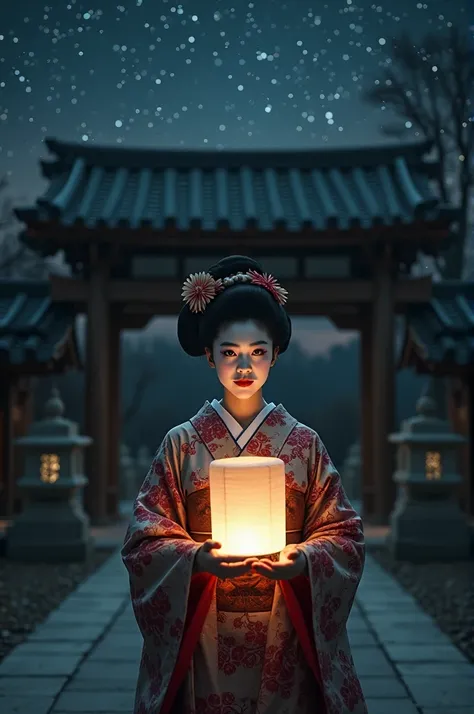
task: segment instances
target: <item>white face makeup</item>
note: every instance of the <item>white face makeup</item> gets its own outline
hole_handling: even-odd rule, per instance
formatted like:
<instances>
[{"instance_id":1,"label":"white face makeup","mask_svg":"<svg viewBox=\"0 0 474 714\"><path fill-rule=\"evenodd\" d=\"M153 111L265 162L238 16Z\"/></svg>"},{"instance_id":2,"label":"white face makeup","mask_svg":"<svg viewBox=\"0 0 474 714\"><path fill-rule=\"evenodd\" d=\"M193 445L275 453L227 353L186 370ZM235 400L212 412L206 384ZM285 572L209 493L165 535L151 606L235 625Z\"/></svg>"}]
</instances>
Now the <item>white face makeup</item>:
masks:
<instances>
[{"instance_id":1,"label":"white face makeup","mask_svg":"<svg viewBox=\"0 0 474 714\"><path fill-rule=\"evenodd\" d=\"M236 322L223 327L217 336L213 344L213 358L218 377L223 387L238 399L248 399L261 389L267 380L274 358L271 338L265 329L252 320L242 322ZM207 357L210 358L210 352L206 350Z\"/></svg>"}]
</instances>

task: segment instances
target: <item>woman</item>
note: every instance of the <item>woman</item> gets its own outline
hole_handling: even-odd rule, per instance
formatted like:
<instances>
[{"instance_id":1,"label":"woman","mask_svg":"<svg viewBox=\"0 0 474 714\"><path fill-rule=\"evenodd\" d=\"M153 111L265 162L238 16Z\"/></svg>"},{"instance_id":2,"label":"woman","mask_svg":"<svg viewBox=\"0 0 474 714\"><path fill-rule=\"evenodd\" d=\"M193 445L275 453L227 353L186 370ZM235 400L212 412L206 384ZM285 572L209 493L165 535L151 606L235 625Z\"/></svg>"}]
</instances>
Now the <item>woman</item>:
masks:
<instances>
[{"instance_id":1,"label":"woman","mask_svg":"<svg viewBox=\"0 0 474 714\"><path fill-rule=\"evenodd\" d=\"M364 550L362 523L346 498L337 473L318 434L292 417L281 404L265 403L261 390L280 355L288 348L292 327L284 306L287 292L255 261L243 256L230 256L203 273L188 277L183 287L184 306L178 319L178 340L189 356L205 355L223 387L223 400L207 402L193 418L169 431L158 450L135 503L133 518L121 553L130 575L133 609L144 640L134 714L366 714L366 707L350 652L346 624L363 568ZM208 473L211 460L246 455L276 456L284 461L286 474L287 548L282 553L263 558L242 558L219 555L220 544L212 541Z\"/></svg>"}]
</instances>

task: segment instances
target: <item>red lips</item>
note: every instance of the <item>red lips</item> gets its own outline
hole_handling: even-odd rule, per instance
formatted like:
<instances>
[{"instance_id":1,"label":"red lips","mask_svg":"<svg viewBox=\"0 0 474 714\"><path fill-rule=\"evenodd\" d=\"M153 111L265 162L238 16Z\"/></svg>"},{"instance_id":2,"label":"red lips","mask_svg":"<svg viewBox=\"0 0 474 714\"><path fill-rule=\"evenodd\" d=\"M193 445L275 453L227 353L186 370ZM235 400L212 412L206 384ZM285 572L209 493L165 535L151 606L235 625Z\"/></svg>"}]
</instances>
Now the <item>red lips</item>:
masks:
<instances>
[{"instance_id":1,"label":"red lips","mask_svg":"<svg viewBox=\"0 0 474 714\"><path fill-rule=\"evenodd\" d=\"M252 385L254 380L242 379L241 380L237 380L233 382L238 386L243 387L247 387Z\"/></svg>"}]
</instances>

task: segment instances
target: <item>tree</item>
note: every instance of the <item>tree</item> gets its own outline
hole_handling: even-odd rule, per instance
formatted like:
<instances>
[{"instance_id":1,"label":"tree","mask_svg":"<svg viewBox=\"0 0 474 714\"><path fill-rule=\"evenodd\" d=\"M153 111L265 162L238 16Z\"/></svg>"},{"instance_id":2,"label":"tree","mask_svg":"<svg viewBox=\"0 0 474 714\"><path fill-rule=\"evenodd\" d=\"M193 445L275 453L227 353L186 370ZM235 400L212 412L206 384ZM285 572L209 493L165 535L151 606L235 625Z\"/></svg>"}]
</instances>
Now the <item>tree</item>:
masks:
<instances>
[{"instance_id":1,"label":"tree","mask_svg":"<svg viewBox=\"0 0 474 714\"><path fill-rule=\"evenodd\" d=\"M386 135L402 138L414 132L433 142L438 164L436 179L441 200L459 207L459 216L453 244L445 253L443 263L439 268L444 278L458 278L462 277L469 225L470 194L474 181L474 130L472 93L474 85L474 57L467 35L452 27L445 33L427 34L418 45L407 33L393 41L391 57L384 63L382 76L365 93L365 100L374 105L391 109L396 117L395 123L389 123L381 128Z\"/></svg>"},{"instance_id":2,"label":"tree","mask_svg":"<svg viewBox=\"0 0 474 714\"><path fill-rule=\"evenodd\" d=\"M19 225L14 216L12 199L4 196L9 184L5 177L0 177L0 278L24 278L35 279L46 278L49 272L48 263L19 241Z\"/></svg>"}]
</instances>

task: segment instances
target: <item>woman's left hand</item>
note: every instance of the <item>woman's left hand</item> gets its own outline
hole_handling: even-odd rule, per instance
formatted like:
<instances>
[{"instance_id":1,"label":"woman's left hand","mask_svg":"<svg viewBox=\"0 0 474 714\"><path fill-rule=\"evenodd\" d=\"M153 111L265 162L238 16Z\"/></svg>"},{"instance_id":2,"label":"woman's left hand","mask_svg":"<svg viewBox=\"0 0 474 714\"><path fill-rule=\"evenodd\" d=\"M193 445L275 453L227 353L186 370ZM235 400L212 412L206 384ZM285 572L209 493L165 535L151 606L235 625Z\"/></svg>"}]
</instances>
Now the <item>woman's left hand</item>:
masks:
<instances>
[{"instance_id":1,"label":"woman's left hand","mask_svg":"<svg viewBox=\"0 0 474 714\"><path fill-rule=\"evenodd\" d=\"M302 574L307 570L307 562L303 551L292 545L282 549L280 556L280 560L275 562L265 558L257 561L252 564L252 571L256 572L270 579L277 580L289 580Z\"/></svg>"}]
</instances>

